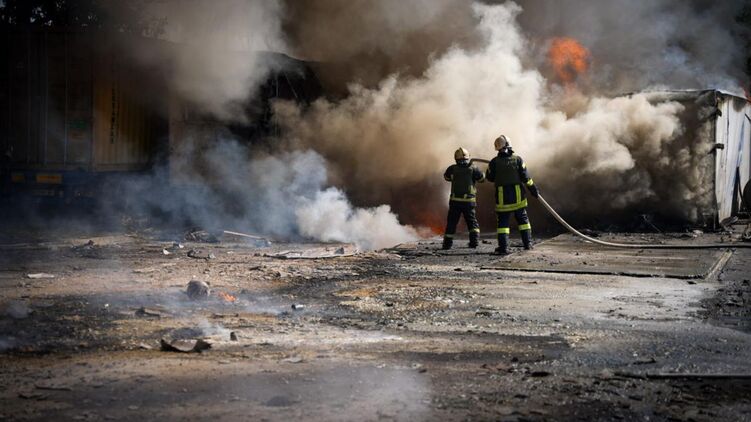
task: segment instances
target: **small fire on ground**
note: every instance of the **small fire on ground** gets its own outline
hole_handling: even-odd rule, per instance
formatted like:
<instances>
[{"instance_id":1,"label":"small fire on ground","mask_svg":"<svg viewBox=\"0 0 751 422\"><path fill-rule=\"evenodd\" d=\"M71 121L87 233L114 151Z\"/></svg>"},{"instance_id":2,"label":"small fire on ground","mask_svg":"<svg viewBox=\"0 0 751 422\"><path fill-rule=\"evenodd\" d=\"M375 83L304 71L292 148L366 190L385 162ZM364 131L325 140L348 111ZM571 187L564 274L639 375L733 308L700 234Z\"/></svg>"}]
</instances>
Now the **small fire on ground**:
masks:
<instances>
[{"instance_id":1,"label":"small fire on ground","mask_svg":"<svg viewBox=\"0 0 751 422\"><path fill-rule=\"evenodd\" d=\"M419 226L425 227L429 231L431 235L438 235L443 234L445 226L445 216L440 216L434 213L426 212L418 212L416 215Z\"/></svg>"},{"instance_id":2,"label":"small fire on ground","mask_svg":"<svg viewBox=\"0 0 751 422\"><path fill-rule=\"evenodd\" d=\"M225 292L219 292L218 291L217 296L226 302L233 303L237 300L237 297Z\"/></svg>"}]
</instances>

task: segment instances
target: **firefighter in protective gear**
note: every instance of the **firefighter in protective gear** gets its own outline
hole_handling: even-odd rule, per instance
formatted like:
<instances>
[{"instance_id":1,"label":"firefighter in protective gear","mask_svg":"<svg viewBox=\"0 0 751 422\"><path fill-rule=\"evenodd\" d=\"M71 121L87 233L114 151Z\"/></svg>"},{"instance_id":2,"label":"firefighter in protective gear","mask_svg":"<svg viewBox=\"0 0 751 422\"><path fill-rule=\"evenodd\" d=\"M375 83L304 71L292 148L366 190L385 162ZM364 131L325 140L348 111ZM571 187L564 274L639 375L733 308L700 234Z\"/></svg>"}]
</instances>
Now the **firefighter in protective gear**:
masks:
<instances>
[{"instance_id":1,"label":"firefighter in protective gear","mask_svg":"<svg viewBox=\"0 0 751 422\"><path fill-rule=\"evenodd\" d=\"M451 191L447 221L443 244L443 249L448 249L452 247L457 225L461 216L463 215L469 232L469 247L475 249L478 245L480 230L476 215L476 184L484 181L486 176L476 167L471 165L469 152L463 148L459 148L454 155L456 163L447 168L444 174L444 180L451 182Z\"/></svg>"},{"instance_id":2,"label":"firefighter in protective gear","mask_svg":"<svg viewBox=\"0 0 751 422\"><path fill-rule=\"evenodd\" d=\"M532 242L531 227L526 209L528 204L523 186L536 198L540 195L538 190L529 174L523 159L514 153L508 137L502 135L495 140L495 147L499 154L489 163L486 173L487 180L495 183L495 209L497 216L498 247L495 253L502 254L508 254L508 247L510 231L510 223L511 214L515 215L525 250L532 249Z\"/></svg>"}]
</instances>

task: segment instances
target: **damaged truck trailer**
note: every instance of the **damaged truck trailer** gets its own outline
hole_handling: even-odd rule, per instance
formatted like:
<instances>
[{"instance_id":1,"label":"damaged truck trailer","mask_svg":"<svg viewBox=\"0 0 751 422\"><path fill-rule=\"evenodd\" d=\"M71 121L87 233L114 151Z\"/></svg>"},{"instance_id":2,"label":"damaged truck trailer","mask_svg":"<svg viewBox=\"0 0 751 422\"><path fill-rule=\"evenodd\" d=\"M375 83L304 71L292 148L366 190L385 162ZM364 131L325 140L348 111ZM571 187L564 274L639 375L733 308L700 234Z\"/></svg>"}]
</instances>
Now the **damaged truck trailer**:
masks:
<instances>
[{"instance_id":1,"label":"damaged truck trailer","mask_svg":"<svg viewBox=\"0 0 751 422\"><path fill-rule=\"evenodd\" d=\"M674 139L668 147L675 161L686 162L694 168L690 177L696 180L665 180L653 182L670 185L665 191L687 189L691 191L691 199L679 197L667 204L673 208L680 207L682 214L688 216L692 223L711 227L728 222L742 211L749 211L744 209L743 192L748 189L751 170L751 104L746 98L718 90L682 90L678 91L659 91L646 93L651 103L676 102L682 105L683 109L678 116L683 130L678 139Z\"/></svg>"},{"instance_id":2,"label":"damaged truck trailer","mask_svg":"<svg viewBox=\"0 0 751 422\"><path fill-rule=\"evenodd\" d=\"M0 56L6 65L0 72L0 192L6 199L24 196L69 201L94 197L97 190L105 187L108 178L148 169L156 157L160 142L167 142L167 124L163 113L158 113L159 107L150 102L159 101L159 87L154 76L130 64L128 59L117 54L110 44L115 41L102 41L93 33L51 29L7 31L0 42Z\"/></svg>"}]
</instances>

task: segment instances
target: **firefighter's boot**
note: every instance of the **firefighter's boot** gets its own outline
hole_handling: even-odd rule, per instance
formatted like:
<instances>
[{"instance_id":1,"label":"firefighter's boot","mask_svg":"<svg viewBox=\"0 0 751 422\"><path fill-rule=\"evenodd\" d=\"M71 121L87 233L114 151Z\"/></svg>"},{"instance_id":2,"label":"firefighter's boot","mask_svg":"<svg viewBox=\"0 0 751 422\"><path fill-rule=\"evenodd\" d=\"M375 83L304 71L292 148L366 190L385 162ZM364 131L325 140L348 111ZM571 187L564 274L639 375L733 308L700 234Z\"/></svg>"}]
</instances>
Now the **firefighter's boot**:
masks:
<instances>
[{"instance_id":1,"label":"firefighter's boot","mask_svg":"<svg viewBox=\"0 0 751 422\"><path fill-rule=\"evenodd\" d=\"M521 237L523 244L523 246L525 250L529 250L533 249L532 241L532 237L531 230L522 230L521 233Z\"/></svg>"},{"instance_id":2,"label":"firefighter's boot","mask_svg":"<svg viewBox=\"0 0 751 422\"><path fill-rule=\"evenodd\" d=\"M444 237L442 247L443 250L448 250L452 248L453 244L453 239L449 237Z\"/></svg>"},{"instance_id":3,"label":"firefighter's boot","mask_svg":"<svg viewBox=\"0 0 751 422\"><path fill-rule=\"evenodd\" d=\"M498 234L498 244L499 246L495 249L495 253L499 255L506 255L509 253L508 248L508 234Z\"/></svg>"},{"instance_id":4,"label":"firefighter's boot","mask_svg":"<svg viewBox=\"0 0 751 422\"><path fill-rule=\"evenodd\" d=\"M477 248L479 243L479 233L474 231L471 231L469 235L469 248Z\"/></svg>"}]
</instances>

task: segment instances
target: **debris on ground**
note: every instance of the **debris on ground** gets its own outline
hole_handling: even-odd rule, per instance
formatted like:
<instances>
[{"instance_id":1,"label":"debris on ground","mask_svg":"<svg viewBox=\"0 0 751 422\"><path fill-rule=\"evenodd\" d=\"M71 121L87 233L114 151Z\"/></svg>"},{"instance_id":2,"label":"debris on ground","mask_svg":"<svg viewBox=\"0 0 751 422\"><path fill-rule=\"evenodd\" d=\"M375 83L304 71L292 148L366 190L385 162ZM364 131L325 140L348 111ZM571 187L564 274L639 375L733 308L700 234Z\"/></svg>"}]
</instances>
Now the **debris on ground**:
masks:
<instances>
[{"instance_id":1,"label":"debris on ground","mask_svg":"<svg viewBox=\"0 0 751 422\"><path fill-rule=\"evenodd\" d=\"M280 259L322 259L354 256L360 253L359 249L354 245L349 244L335 247L313 248L298 250L285 251L273 254L268 254L264 256Z\"/></svg>"},{"instance_id":2,"label":"debris on ground","mask_svg":"<svg viewBox=\"0 0 751 422\"><path fill-rule=\"evenodd\" d=\"M223 231L222 240L225 241L241 241L245 243L250 243L257 247L268 247L272 245L272 242L268 239L261 236L248 234L225 230Z\"/></svg>"},{"instance_id":3,"label":"debris on ground","mask_svg":"<svg viewBox=\"0 0 751 422\"><path fill-rule=\"evenodd\" d=\"M195 280L192 280L188 283L186 292L188 296L191 300L200 300L207 299L210 294L211 290L209 285L207 282Z\"/></svg>"},{"instance_id":4,"label":"debris on ground","mask_svg":"<svg viewBox=\"0 0 751 422\"><path fill-rule=\"evenodd\" d=\"M169 247L163 248L162 252L163 252L164 255L169 255L177 252L184 248L184 247L185 246L178 242L173 242L173 244Z\"/></svg>"},{"instance_id":5,"label":"debris on ground","mask_svg":"<svg viewBox=\"0 0 751 422\"><path fill-rule=\"evenodd\" d=\"M200 339L194 341L178 340L168 341L162 338L160 341L161 350L167 352L190 353L201 353L206 350L211 349L212 345L207 341Z\"/></svg>"},{"instance_id":6,"label":"debris on ground","mask_svg":"<svg viewBox=\"0 0 751 422\"><path fill-rule=\"evenodd\" d=\"M301 310L305 308L305 305L301 304L292 304L291 307L294 310Z\"/></svg>"},{"instance_id":7,"label":"debris on ground","mask_svg":"<svg viewBox=\"0 0 751 422\"><path fill-rule=\"evenodd\" d=\"M39 383L35 384L36 388L41 390L60 391L72 391L71 387L64 384L55 383L49 382L51 383Z\"/></svg>"},{"instance_id":8,"label":"debris on ground","mask_svg":"<svg viewBox=\"0 0 751 422\"><path fill-rule=\"evenodd\" d=\"M161 318L163 314L159 311L143 307L142 307L137 310L136 309L135 315L137 316L144 317Z\"/></svg>"},{"instance_id":9,"label":"debris on ground","mask_svg":"<svg viewBox=\"0 0 751 422\"><path fill-rule=\"evenodd\" d=\"M32 279L51 279L55 278L55 274L43 273L31 273L26 275L27 278Z\"/></svg>"},{"instance_id":10,"label":"debris on ground","mask_svg":"<svg viewBox=\"0 0 751 422\"><path fill-rule=\"evenodd\" d=\"M187 232L184 236L184 240L192 242L207 243L219 243L218 237L212 234L205 230L198 228L193 228Z\"/></svg>"},{"instance_id":11,"label":"debris on ground","mask_svg":"<svg viewBox=\"0 0 751 422\"><path fill-rule=\"evenodd\" d=\"M230 331L230 341L238 341L238 337L236 333L237 332L232 331L231 333Z\"/></svg>"},{"instance_id":12,"label":"debris on ground","mask_svg":"<svg viewBox=\"0 0 751 422\"><path fill-rule=\"evenodd\" d=\"M216 258L214 254L212 253L208 253L204 251L200 250L192 249L188 251L187 256L191 258L208 260Z\"/></svg>"},{"instance_id":13,"label":"debris on ground","mask_svg":"<svg viewBox=\"0 0 751 422\"><path fill-rule=\"evenodd\" d=\"M93 240L89 240L88 242L82 245L78 245L71 248L75 251L84 251L91 250L95 247L95 243Z\"/></svg>"}]
</instances>

